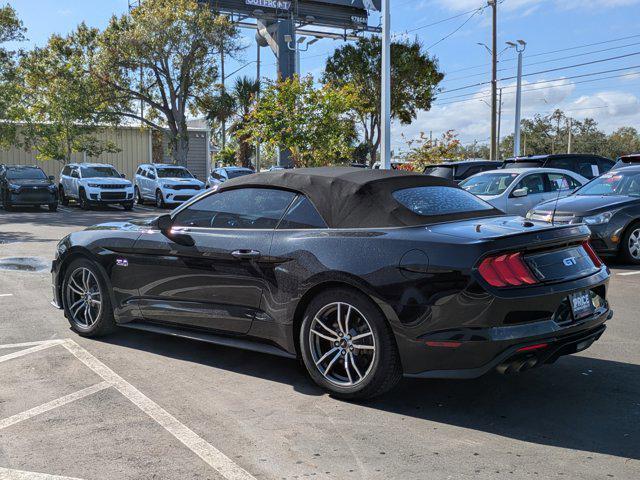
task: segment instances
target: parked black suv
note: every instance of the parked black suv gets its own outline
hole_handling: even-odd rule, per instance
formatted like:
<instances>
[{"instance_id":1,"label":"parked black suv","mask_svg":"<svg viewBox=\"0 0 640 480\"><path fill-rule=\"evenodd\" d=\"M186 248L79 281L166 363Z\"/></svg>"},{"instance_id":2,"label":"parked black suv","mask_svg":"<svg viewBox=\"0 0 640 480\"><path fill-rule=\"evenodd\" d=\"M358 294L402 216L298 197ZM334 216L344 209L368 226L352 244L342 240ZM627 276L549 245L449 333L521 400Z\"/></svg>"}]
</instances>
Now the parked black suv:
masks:
<instances>
[{"instance_id":1,"label":"parked black suv","mask_svg":"<svg viewBox=\"0 0 640 480\"><path fill-rule=\"evenodd\" d=\"M458 183L478 173L498 169L503 165L498 161L480 160L466 160L464 161L448 162L446 163L430 165L426 167L423 173L427 175L448 179Z\"/></svg>"},{"instance_id":2,"label":"parked black suv","mask_svg":"<svg viewBox=\"0 0 640 480\"><path fill-rule=\"evenodd\" d=\"M54 177L47 177L43 170L37 166L9 165L2 165L0 168L0 196L4 209L8 211L15 206L34 206L47 205L50 211L56 211L58 204L57 188L54 182Z\"/></svg>"},{"instance_id":3,"label":"parked black suv","mask_svg":"<svg viewBox=\"0 0 640 480\"><path fill-rule=\"evenodd\" d=\"M562 169L572 171L579 174L588 179L594 178L610 170L616 163L608 158L591 154L551 154L549 155L540 155L510 158L506 160L503 165L504 168L523 168L540 167Z\"/></svg>"}]
</instances>

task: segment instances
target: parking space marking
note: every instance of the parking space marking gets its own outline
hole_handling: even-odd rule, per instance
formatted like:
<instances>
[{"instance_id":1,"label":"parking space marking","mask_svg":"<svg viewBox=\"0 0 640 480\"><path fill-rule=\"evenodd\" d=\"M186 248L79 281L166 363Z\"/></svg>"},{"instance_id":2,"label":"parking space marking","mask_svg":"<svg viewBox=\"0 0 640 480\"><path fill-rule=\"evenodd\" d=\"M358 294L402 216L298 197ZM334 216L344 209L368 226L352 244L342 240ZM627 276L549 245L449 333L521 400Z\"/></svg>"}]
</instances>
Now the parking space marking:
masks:
<instances>
[{"instance_id":1,"label":"parking space marking","mask_svg":"<svg viewBox=\"0 0 640 480\"><path fill-rule=\"evenodd\" d=\"M634 271L632 272L618 273L619 276L625 276L640 275L640 271Z\"/></svg>"},{"instance_id":2,"label":"parking space marking","mask_svg":"<svg viewBox=\"0 0 640 480\"><path fill-rule=\"evenodd\" d=\"M10 469L0 467L0 480L82 480L74 477L67 477L55 475L51 475L42 473L32 472Z\"/></svg>"},{"instance_id":3,"label":"parking space marking","mask_svg":"<svg viewBox=\"0 0 640 480\"><path fill-rule=\"evenodd\" d=\"M9 294L11 293L7 294L0 294L0 297L9 297L13 296L13 294Z\"/></svg>"},{"instance_id":4,"label":"parking space marking","mask_svg":"<svg viewBox=\"0 0 640 480\"><path fill-rule=\"evenodd\" d=\"M36 346L49 343L54 344L60 344L63 340L47 340L43 341L39 341L27 342L8 344L4 344L0 345L0 349L5 349L18 348Z\"/></svg>"},{"instance_id":5,"label":"parking space marking","mask_svg":"<svg viewBox=\"0 0 640 480\"><path fill-rule=\"evenodd\" d=\"M27 355L33 353L58 345L63 344L59 341L53 341L49 342L43 343L32 347L5 355L0 357L0 363Z\"/></svg>"},{"instance_id":6,"label":"parking space marking","mask_svg":"<svg viewBox=\"0 0 640 480\"><path fill-rule=\"evenodd\" d=\"M66 349L93 371L114 387L129 400L209 465L227 480L257 480L250 473L243 469L220 451L179 421L156 403L150 399L71 339L66 339L63 344Z\"/></svg>"},{"instance_id":7,"label":"parking space marking","mask_svg":"<svg viewBox=\"0 0 640 480\"><path fill-rule=\"evenodd\" d=\"M105 381L70 394L25 411L4 419L0 420L0 430L16 424L23 421L70 403L81 399L111 387L112 385Z\"/></svg>"}]
</instances>

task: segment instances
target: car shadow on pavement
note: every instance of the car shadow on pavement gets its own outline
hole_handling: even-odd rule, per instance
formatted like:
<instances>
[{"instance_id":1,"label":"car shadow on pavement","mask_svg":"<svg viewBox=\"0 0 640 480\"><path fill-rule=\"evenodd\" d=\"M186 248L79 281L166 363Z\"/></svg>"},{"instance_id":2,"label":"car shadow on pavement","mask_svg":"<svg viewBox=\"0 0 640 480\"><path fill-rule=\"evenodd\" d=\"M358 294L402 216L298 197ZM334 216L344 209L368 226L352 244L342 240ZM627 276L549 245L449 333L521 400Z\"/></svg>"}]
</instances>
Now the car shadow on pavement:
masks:
<instances>
[{"instance_id":1,"label":"car shadow on pavement","mask_svg":"<svg viewBox=\"0 0 640 480\"><path fill-rule=\"evenodd\" d=\"M438 423L471 429L531 443L635 459L640 459L640 366L580 356L562 357L555 365L546 366L515 376L492 374L473 380L426 380L404 379L397 388L382 397L362 403L362 408L374 409ZM104 342L222 369L291 386L297 392L304 395L320 396L325 393L313 384L296 361L146 332L121 329L115 335L105 338Z\"/></svg>"},{"instance_id":2,"label":"car shadow on pavement","mask_svg":"<svg viewBox=\"0 0 640 480\"><path fill-rule=\"evenodd\" d=\"M163 210L139 209L135 207L133 211L126 211L116 206L103 206L90 210L83 210L75 206L67 206L65 211L50 212L43 208L17 207L10 211L0 210L0 223L16 225L45 223L50 227L76 227L89 226L102 223L126 221L132 219L151 218L163 214Z\"/></svg>"}]
</instances>

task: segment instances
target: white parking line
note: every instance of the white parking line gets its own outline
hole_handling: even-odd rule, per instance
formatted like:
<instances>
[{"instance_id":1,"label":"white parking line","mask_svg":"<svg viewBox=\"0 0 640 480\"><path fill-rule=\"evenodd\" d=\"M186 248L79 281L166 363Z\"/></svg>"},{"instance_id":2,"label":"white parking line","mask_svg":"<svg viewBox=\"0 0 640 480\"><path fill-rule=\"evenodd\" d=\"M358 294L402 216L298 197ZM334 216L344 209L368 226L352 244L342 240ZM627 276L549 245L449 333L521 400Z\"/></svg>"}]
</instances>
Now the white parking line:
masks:
<instances>
[{"instance_id":1,"label":"white parking line","mask_svg":"<svg viewBox=\"0 0 640 480\"><path fill-rule=\"evenodd\" d=\"M633 271L635 272L630 272L620 273L617 275L622 276L627 276L640 275L640 271Z\"/></svg>"},{"instance_id":2,"label":"white parking line","mask_svg":"<svg viewBox=\"0 0 640 480\"><path fill-rule=\"evenodd\" d=\"M55 475L51 475L42 473L32 472L9 469L0 467L0 480L82 480L74 477L67 477Z\"/></svg>"},{"instance_id":3,"label":"white parking line","mask_svg":"<svg viewBox=\"0 0 640 480\"><path fill-rule=\"evenodd\" d=\"M0 363L27 355L33 353L49 348L56 345L60 345L62 343L59 341L51 341L53 342L42 343L33 347L22 350L5 355L0 357ZM5 346L4 348L9 348Z\"/></svg>"},{"instance_id":4,"label":"white parking line","mask_svg":"<svg viewBox=\"0 0 640 480\"><path fill-rule=\"evenodd\" d=\"M111 387L112 385L107 382L102 382L78 391L59 398L41 405L4 419L0 420L0 430L36 416L47 412L59 407L86 397Z\"/></svg>"},{"instance_id":5,"label":"white parking line","mask_svg":"<svg viewBox=\"0 0 640 480\"><path fill-rule=\"evenodd\" d=\"M0 294L0 297L9 297L13 296L13 294Z\"/></svg>"},{"instance_id":6,"label":"white parking line","mask_svg":"<svg viewBox=\"0 0 640 480\"><path fill-rule=\"evenodd\" d=\"M257 480L251 474L239 466L217 449L211 445L153 401L147 397L71 339L66 339L63 344L66 349L107 382L112 385L128 399L177 439L225 478L229 480Z\"/></svg>"},{"instance_id":7,"label":"white parking line","mask_svg":"<svg viewBox=\"0 0 640 480\"><path fill-rule=\"evenodd\" d=\"M44 340L46 341L23 342L22 343L6 344L0 345L0 349L18 348L36 346L44 344L58 344L62 343L62 340Z\"/></svg>"}]
</instances>

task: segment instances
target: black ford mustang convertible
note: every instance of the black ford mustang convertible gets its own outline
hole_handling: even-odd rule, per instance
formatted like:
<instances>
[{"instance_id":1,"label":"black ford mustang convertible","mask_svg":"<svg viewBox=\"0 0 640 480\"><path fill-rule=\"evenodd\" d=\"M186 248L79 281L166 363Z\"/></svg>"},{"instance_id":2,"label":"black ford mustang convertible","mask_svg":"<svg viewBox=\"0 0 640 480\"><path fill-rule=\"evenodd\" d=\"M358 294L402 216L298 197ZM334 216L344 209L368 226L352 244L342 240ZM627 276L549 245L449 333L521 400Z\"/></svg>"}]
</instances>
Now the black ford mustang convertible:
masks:
<instances>
[{"instance_id":1,"label":"black ford mustang convertible","mask_svg":"<svg viewBox=\"0 0 640 480\"><path fill-rule=\"evenodd\" d=\"M76 332L85 336L105 335L120 325L302 359L313 381L340 398L367 398L388 391L403 375L428 378L475 378L495 369L504 373L518 372L587 348L601 336L612 313L606 300L609 272L588 244L589 230L585 225L556 226L503 215L490 205L444 179L396 171L326 168L276 171L238 178L200 195L171 213L148 222L99 225L65 237L59 244L52 268L54 297Z\"/></svg>"}]
</instances>

